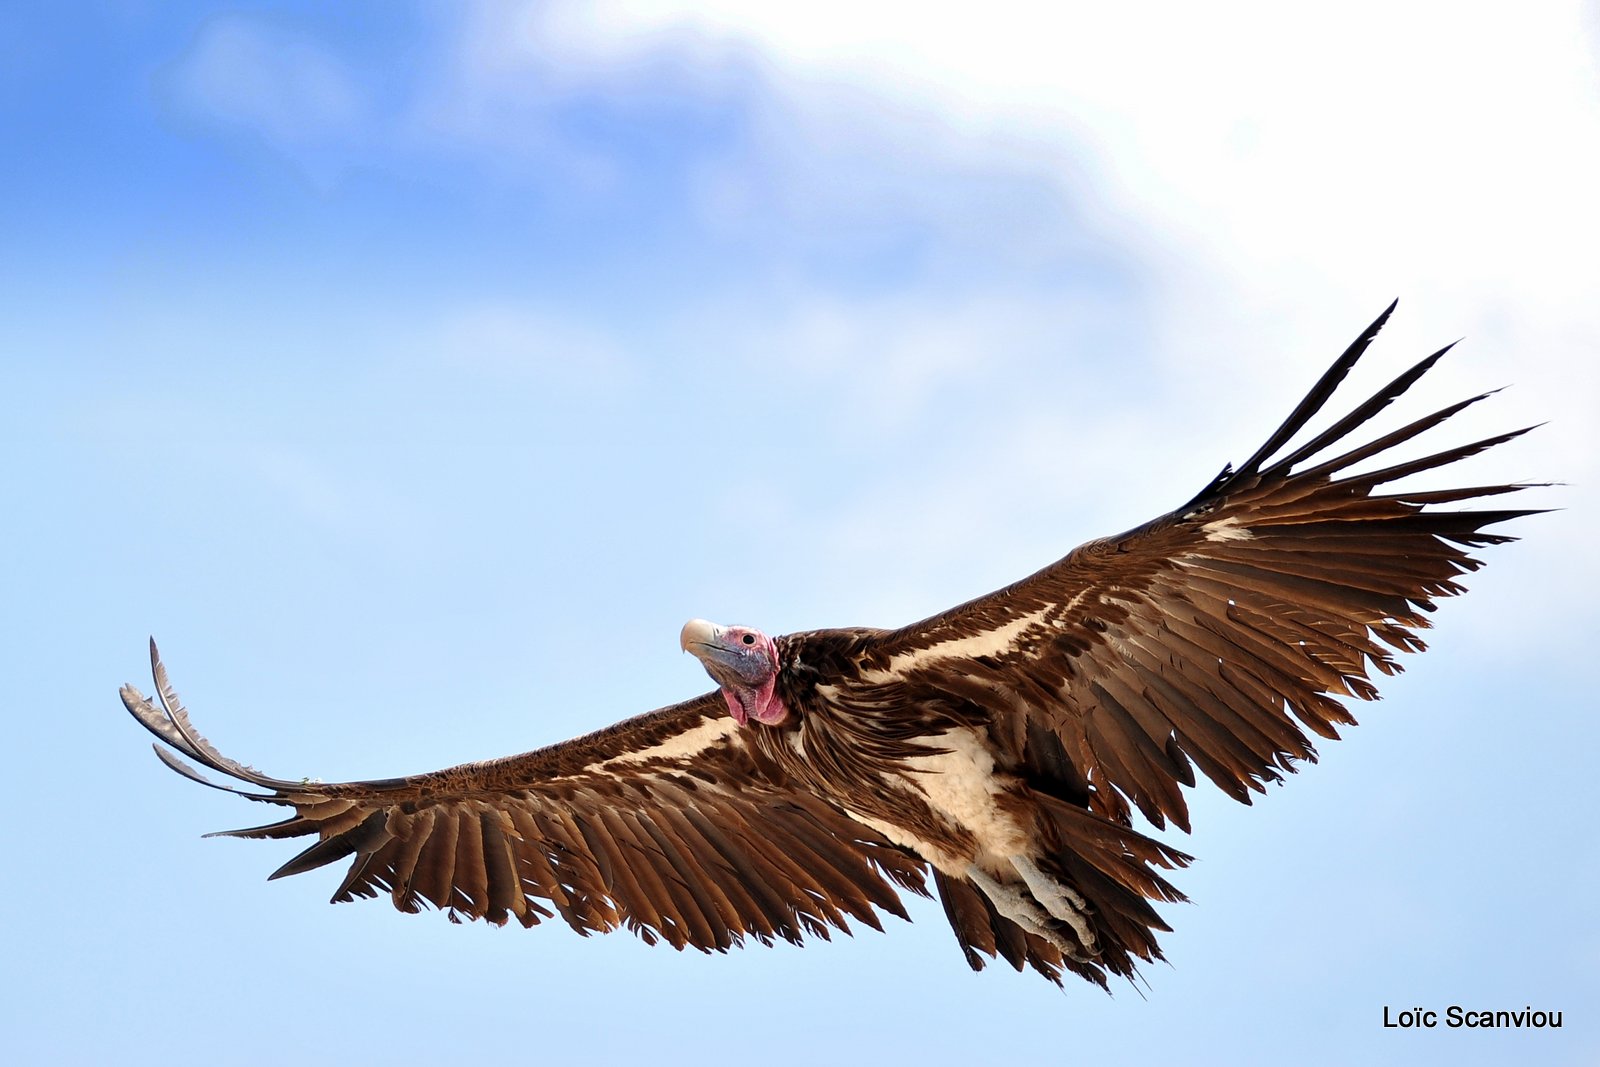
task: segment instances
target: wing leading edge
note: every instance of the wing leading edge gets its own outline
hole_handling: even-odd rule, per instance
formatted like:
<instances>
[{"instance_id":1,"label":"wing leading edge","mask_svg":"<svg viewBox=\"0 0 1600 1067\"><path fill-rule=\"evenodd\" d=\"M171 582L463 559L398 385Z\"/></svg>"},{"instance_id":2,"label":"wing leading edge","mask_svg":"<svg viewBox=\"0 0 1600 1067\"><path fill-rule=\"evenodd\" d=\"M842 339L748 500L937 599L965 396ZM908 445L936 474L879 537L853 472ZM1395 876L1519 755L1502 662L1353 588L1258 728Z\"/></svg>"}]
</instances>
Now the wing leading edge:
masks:
<instances>
[{"instance_id":1,"label":"wing leading edge","mask_svg":"<svg viewBox=\"0 0 1600 1067\"><path fill-rule=\"evenodd\" d=\"M1526 427L1410 459L1393 460L1390 453L1492 394L1483 393L1445 407L1362 444L1349 439L1425 374L1449 349L1430 354L1300 447L1289 443L1321 411L1393 311L1392 304L1335 362L1263 446L1235 470L1229 466L1188 504L1123 534L1087 543L1027 579L886 635L866 656L867 678L968 700L990 710L992 735L1011 762L1051 779L1099 813L1125 822L1132 804L1154 825L1190 828L1182 787L1195 784L1194 768L1242 803L1317 752L1306 732L1332 740L1356 720L1338 698L1377 699L1371 675L1400 671L1394 652L1418 652L1436 601L1465 591L1456 578L1481 566L1469 550L1515 539L1484 528L1538 512L1533 509L1437 509L1517 492L1529 484L1502 484L1420 490L1386 488L1402 478L1439 470L1529 432ZM1349 473L1370 460L1376 469Z\"/></svg>"},{"instance_id":2,"label":"wing leading edge","mask_svg":"<svg viewBox=\"0 0 1600 1067\"><path fill-rule=\"evenodd\" d=\"M155 750L165 764L192 780L295 811L284 821L211 835L269 839L315 837L316 841L273 873L273 878L301 873L348 858L351 865L332 896L335 903L387 893L399 911L415 912L430 904L457 921L464 917L532 926L557 914L582 935L626 926L648 941L722 952L750 937L764 943L850 931L849 918L881 930L878 910L906 918L896 888L925 894L923 865L814 795L789 788L758 767L715 693L623 722L593 734L526 754L397 779L329 784L272 778L224 756L194 729L151 642L156 701L125 685L121 694L130 713L160 740ZM192 761L259 791L217 784L186 761Z\"/></svg>"}]
</instances>

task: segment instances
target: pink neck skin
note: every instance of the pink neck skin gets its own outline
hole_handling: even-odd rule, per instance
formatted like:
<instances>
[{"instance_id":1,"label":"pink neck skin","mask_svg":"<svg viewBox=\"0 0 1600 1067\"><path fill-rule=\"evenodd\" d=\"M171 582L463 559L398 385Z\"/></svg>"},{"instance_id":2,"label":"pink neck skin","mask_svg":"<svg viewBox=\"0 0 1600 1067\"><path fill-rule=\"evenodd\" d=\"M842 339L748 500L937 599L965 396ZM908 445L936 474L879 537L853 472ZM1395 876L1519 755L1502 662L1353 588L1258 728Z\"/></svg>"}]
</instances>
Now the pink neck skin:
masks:
<instances>
[{"instance_id":1,"label":"pink neck skin","mask_svg":"<svg viewBox=\"0 0 1600 1067\"><path fill-rule=\"evenodd\" d=\"M765 725L778 726L787 722L790 716L789 710L775 692L776 675L775 673L757 688L731 690L724 687L721 692L729 708L731 715L740 726L745 726L751 718Z\"/></svg>"}]
</instances>

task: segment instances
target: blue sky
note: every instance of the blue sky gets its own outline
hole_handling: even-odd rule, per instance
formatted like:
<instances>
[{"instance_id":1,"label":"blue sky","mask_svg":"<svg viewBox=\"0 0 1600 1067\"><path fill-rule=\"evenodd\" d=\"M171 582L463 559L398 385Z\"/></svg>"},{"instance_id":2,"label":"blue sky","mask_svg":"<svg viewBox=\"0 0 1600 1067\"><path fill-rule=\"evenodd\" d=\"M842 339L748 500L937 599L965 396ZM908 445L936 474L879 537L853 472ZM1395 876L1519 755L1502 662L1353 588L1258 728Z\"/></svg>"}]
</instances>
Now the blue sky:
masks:
<instances>
[{"instance_id":1,"label":"blue sky","mask_svg":"<svg viewBox=\"0 0 1600 1067\"><path fill-rule=\"evenodd\" d=\"M0 11L0 347L9 565L0 571L5 667L13 680L12 815L0 830L14 904L0 976L0 1052L9 1062L266 1063L298 1058L434 1063L463 1048L487 1056L672 1062L1132 1061L1590 1063L1599 1055L1600 929L1594 919L1592 652L1597 571L1588 524L1597 472L1600 113L1594 8L1547 4L1507 25L1495 6L1345 5L1317 23L1267 4L1128 13L985 4L982 23L892 5L598 4L123 4ZM554 928L498 931L326 902L331 874L265 883L286 849L197 837L259 814L163 771L115 700L118 683L145 681L144 638L154 633L200 726L224 751L282 776L369 777L526 750L701 691L707 682L675 638L691 615L784 630L909 621L1023 575L1080 542L1164 512L1253 448L1341 347L1394 295L1402 307L1356 384L1374 386L1438 343L1467 337L1396 419L1492 386L1513 386L1445 437L1551 420L1538 434L1474 463L1472 478L1566 481L1470 584L1361 728L1252 809L1200 793L1168 958L1114 998L996 970L970 975L935 904L880 935L707 958ZM1564 1031L1502 1034L1384 1032L1383 1006L1565 1009Z\"/></svg>"}]
</instances>

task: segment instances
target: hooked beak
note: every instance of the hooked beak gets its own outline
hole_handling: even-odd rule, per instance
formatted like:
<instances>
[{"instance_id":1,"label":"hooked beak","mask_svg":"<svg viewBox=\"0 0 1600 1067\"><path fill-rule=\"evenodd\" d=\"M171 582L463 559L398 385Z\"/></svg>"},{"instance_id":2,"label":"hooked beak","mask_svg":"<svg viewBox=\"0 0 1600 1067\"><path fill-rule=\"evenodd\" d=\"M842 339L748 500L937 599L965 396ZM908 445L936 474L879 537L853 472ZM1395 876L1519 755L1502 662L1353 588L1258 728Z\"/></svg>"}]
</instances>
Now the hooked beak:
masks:
<instances>
[{"instance_id":1,"label":"hooked beak","mask_svg":"<svg viewBox=\"0 0 1600 1067\"><path fill-rule=\"evenodd\" d=\"M703 659L702 649L715 649L722 648L719 639L724 629L704 619L692 619L683 626L680 635L680 648Z\"/></svg>"}]
</instances>

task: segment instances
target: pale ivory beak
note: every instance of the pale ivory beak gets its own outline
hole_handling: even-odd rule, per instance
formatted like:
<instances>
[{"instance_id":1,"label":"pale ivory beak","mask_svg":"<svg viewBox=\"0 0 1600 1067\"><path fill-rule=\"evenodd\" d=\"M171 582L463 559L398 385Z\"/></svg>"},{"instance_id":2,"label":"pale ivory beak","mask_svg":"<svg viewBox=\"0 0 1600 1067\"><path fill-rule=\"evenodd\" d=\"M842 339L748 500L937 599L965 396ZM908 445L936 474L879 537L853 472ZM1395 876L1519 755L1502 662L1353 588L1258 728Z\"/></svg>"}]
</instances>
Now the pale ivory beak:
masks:
<instances>
[{"instance_id":1,"label":"pale ivory beak","mask_svg":"<svg viewBox=\"0 0 1600 1067\"><path fill-rule=\"evenodd\" d=\"M697 646L714 645L723 628L703 619L692 619L683 626L680 635L680 649L700 657Z\"/></svg>"}]
</instances>

